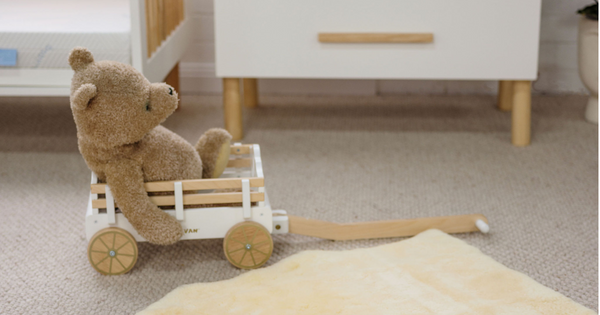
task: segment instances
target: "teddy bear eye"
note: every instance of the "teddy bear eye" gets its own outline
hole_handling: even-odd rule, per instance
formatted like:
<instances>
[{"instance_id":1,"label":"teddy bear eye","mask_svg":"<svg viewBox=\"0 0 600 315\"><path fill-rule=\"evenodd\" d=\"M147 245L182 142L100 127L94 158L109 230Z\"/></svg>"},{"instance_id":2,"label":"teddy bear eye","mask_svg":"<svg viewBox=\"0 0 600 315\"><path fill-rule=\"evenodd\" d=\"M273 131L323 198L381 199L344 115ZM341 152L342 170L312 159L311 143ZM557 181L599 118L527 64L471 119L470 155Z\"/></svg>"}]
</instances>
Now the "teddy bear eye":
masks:
<instances>
[{"instance_id":1,"label":"teddy bear eye","mask_svg":"<svg viewBox=\"0 0 600 315\"><path fill-rule=\"evenodd\" d=\"M150 110L150 102L148 102L150 101L146 102L145 106L145 110L149 112Z\"/></svg>"},{"instance_id":2,"label":"teddy bear eye","mask_svg":"<svg viewBox=\"0 0 600 315\"><path fill-rule=\"evenodd\" d=\"M173 95L173 89L171 88L169 88L169 95Z\"/></svg>"}]
</instances>

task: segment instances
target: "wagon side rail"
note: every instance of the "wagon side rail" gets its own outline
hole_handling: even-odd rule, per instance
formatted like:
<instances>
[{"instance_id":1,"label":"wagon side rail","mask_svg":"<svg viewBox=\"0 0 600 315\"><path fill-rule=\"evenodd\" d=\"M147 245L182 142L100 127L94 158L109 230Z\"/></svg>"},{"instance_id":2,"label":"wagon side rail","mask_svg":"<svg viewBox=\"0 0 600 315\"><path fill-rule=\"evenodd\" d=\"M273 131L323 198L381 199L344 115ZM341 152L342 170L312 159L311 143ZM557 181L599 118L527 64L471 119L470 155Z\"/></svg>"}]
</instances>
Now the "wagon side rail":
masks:
<instances>
[{"instance_id":1,"label":"wagon side rail","mask_svg":"<svg viewBox=\"0 0 600 315\"><path fill-rule=\"evenodd\" d=\"M250 188L257 188L264 187L264 178L253 177L255 178L235 178L204 179L173 181L151 182L145 183L144 185L147 192L171 192L175 193L178 189L175 187L177 183L181 183L181 191L188 191L209 190L230 189L243 189L243 184L244 180L248 181ZM233 203L239 203L243 202L243 192L213 192L207 193L186 194L182 195L184 205L216 204ZM166 196L149 196L150 200L158 206L176 206L176 195L168 195ZM106 194L106 184L91 184L91 193L96 194ZM264 201L264 192L250 191L251 202L257 202ZM94 208L107 208L107 198L99 198L91 201Z\"/></svg>"},{"instance_id":2,"label":"wagon side rail","mask_svg":"<svg viewBox=\"0 0 600 315\"><path fill-rule=\"evenodd\" d=\"M149 193L162 192L173 193L168 195L161 195L149 196L150 200L158 206L175 206L177 219L183 220L183 207L187 205L196 205L241 203L245 218L251 217L251 205L256 202L260 206L264 206L265 197L264 179L260 154L260 149L258 145L242 145L237 143L231 146L231 155L226 169L227 177L211 179L194 179L170 181L161 181L144 183L145 190ZM109 186L104 183L98 183L96 176L92 174L91 192L92 196L91 205L97 215L97 209L106 209L109 216L109 223L114 223L115 204ZM183 194L184 191L195 191L196 193ZM104 198L100 198L100 194L104 194ZM245 174L251 176L239 176Z\"/></svg>"}]
</instances>

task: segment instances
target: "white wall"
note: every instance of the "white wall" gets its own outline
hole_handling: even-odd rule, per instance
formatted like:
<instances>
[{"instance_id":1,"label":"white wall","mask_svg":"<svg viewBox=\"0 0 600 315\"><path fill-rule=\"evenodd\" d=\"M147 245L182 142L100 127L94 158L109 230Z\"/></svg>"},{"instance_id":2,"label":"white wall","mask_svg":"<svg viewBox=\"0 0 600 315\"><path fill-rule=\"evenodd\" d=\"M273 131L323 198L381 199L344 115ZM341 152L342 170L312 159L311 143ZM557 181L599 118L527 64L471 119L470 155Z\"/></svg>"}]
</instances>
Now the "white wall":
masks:
<instances>
[{"instance_id":1,"label":"white wall","mask_svg":"<svg viewBox=\"0 0 600 315\"><path fill-rule=\"evenodd\" d=\"M577 67L577 25L579 16L575 14L578 9L593 2L592 0L542 0L541 35L539 65L539 79L532 85L535 93L587 93L579 79ZM413 94L486 94L496 93L498 83L494 81L421 81L377 80L269 80L259 80L260 92L268 94L347 94L370 95ZM200 94L221 92L221 80L215 77L214 60L214 35L213 0L193 0L192 14L196 29L195 38L180 65L182 93Z\"/></svg>"}]
</instances>

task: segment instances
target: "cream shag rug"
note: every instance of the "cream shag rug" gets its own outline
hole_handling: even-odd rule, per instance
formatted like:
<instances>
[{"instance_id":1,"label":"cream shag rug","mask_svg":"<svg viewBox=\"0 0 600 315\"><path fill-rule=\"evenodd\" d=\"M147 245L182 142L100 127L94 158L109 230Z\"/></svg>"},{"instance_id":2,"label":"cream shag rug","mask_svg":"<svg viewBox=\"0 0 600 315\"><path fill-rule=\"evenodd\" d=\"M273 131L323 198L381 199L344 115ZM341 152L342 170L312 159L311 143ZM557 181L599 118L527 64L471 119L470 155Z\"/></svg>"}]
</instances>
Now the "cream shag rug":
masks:
<instances>
[{"instance_id":1,"label":"cream shag rug","mask_svg":"<svg viewBox=\"0 0 600 315\"><path fill-rule=\"evenodd\" d=\"M564 296L540 284L523 274L507 268L464 242L437 230L429 230L407 240L372 248L343 251L305 251L285 259L270 267L249 272L230 280L181 286L140 313L145 315L152 314L512 314L596 314Z\"/></svg>"}]
</instances>

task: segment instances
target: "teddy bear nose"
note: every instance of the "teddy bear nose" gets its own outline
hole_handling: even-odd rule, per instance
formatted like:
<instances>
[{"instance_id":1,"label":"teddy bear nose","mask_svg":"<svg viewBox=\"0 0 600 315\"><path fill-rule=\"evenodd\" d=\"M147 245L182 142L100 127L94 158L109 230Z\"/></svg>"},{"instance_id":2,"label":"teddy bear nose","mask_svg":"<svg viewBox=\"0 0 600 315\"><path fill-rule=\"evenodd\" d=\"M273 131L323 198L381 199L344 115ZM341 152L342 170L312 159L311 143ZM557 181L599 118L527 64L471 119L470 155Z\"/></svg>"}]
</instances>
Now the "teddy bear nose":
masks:
<instances>
[{"instance_id":1,"label":"teddy bear nose","mask_svg":"<svg viewBox=\"0 0 600 315\"><path fill-rule=\"evenodd\" d=\"M171 88L169 88L169 95L173 95L173 89Z\"/></svg>"}]
</instances>

